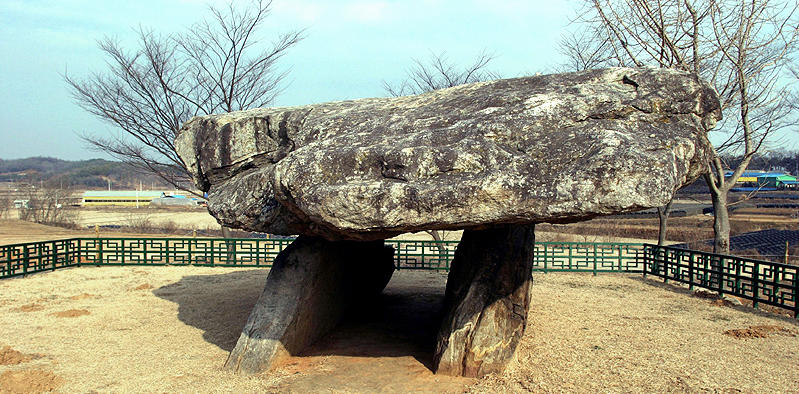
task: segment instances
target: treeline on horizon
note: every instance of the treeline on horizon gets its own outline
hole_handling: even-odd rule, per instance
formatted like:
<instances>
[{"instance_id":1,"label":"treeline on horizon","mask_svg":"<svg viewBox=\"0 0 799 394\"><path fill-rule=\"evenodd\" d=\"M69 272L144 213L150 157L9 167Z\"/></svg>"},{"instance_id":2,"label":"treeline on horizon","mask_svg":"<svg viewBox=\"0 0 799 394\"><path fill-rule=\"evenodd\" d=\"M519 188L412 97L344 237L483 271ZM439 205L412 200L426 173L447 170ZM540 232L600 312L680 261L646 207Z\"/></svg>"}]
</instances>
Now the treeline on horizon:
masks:
<instances>
[{"instance_id":1,"label":"treeline on horizon","mask_svg":"<svg viewBox=\"0 0 799 394\"><path fill-rule=\"evenodd\" d=\"M74 161L60 159L49 157L31 157L27 158L8 160L0 159L0 182L6 182L30 184L37 186L41 184L51 187L68 188L81 188L92 189L108 187L109 180L113 189L136 189L141 185L146 189L153 187L157 189L172 188L155 175L144 173L126 163L101 159L94 159Z\"/></svg>"},{"instance_id":2,"label":"treeline on horizon","mask_svg":"<svg viewBox=\"0 0 799 394\"><path fill-rule=\"evenodd\" d=\"M48 157L31 157L20 159L6 160L0 159L0 182L43 183L51 187L72 188L106 188L110 179L113 189L135 189L141 185L145 188L172 189L156 175L144 173L123 162L98 159L71 161ZM747 170L782 171L789 172L794 175L799 175L799 151L779 150L755 156ZM726 154L721 157L728 167L735 168L742 159L741 155Z\"/></svg>"}]
</instances>

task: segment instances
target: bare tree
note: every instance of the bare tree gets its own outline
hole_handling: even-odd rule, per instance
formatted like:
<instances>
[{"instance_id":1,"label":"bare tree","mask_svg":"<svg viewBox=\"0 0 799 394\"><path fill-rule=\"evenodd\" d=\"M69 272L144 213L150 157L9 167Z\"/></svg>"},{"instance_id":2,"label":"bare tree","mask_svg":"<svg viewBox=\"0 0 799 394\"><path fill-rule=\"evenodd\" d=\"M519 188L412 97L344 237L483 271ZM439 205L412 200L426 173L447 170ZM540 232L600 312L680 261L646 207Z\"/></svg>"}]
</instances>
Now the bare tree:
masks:
<instances>
[{"instance_id":1,"label":"bare tree","mask_svg":"<svg viewBox=\"0 0 799 394\"><path fill-rule=\"evenodd\" d=\"M383 85L385 92L394 97L419 94L469 83L484 81L501 78L498 74L487 70L488 65L496 57L483 49L469 66L460 68L446 57L446 53L433 54L425 61L418 59L412 59L413 65L408 69L406 79L397 85L393 85L384 80ZM446 239L446 231L440 230L429 230L425 231L436 241L440 242ZM440 253L447 253L442 243L437 243Z\"/></svg>"},{"instance_id":2,"label":"bare tree","mask_svg":"<svg viewBox=\"0 0 799 394\"><path fill-rule=\"evenodd\" d=\"M591 26L583 26L582 29L571 34L564 35L558 45L558 51L565 57L565 63L558 67L559 70L564 72L571 71L582 71L592 69L610 67L618 65L618 62L615 57L612 48L610 39L600 31Z\"/></svg>"},{"instance_id":3,"label":"bare tree","mask_svg":"<svg viewBox=\"0 0 799 394\"><path fill-rule=\"evenodd\" d=\"M452 87L464 84L500 78L497 74L487 70L489 63L496 57L484 50L479 53L471 64L462 68L451 62L447 57L445 51L438 54L431 54L428 60L412 59L413 65L408 69L406 79L397 85L393 85L384 80L383 85L385 91L392 96L399 96L419 94L440 89Z\"/></svg>"},{"instance_id":4,"label":"bare tree","mask_svg":"<svg viewBox=\"0 0 799 394\"><path fill-rule=\"evenodd\" d=\"M671 210L673 202L673 196L666 205L657 208L659 223L658 241L657 245L662 247L665 243L667 235L668 223L667 225L668 220Z\"/></svg>"},{"instance_id":5,"label":"bare tree","mask_svg":"<svg viewBox=\"0 0 799 394\"><path fill-rule=\"evenodd\" d=\"M77 213L67 202L69 199L69 191L64 189L47 185L37 188L31 185L20 185L18 188L23 191L27 204L20 209L19 219L38 223L73 228L77 226Z\"/></svg>"},{"instance_id":6,"label":"bare tree","mask_svg":"<svg viewBox=\"0 0 799 394\"><path fill-rule=\"evenodd\" d=\"M7 216L11 206L12 200L8 194L2 193L4 194L0 194L0 219L1 219Z\"/></svg>"},{"instance_id":7,"label":"bare tree","mask_svg":"<svg viewBox=\"0 0 799 394\"><path fill-rule=\"evenodd\" d=\"M609 50L616 65L652 65L689 71L711 82L719 93L725 120L718 126L726 139L714 148L705 179L708 184L714 208L714 252L729 253L729 219L727 205L728 193L769 136L790 124L789 87L782 76L795 52L799 35L795 18L798 5L794 2L775 0L588 0L581 21L592 27L598 36L608 39ZM739 151L745 158L729 173L719 155L726 151Z\"/></svg>"},{"instance_id":8,"label":"bare tree","mask_svg":"<svg viewBox=\"0 0 799 394\"><path fill-rule=\"evenodd\" d=\"M155 174L178 188L191 191L185 183L189 178L182 160L176 153L173 141L181 125L193 116L246 109L269 105L278 93L286 73L275 70L275 64L289 49L303 38L303 30L289 32L279 36L269 45L262 44L257 34L269 14L271 2L258 0L243 10L236 9L232 2L225 8L210 8L210 18L194 25L182 34L162 35L141 27L137 30L139 47L131 51L126 50L119 41L106 37L98 43L100 49L107 57L108 70L104 73L95 73L85 79L77 79L67 73L64 77L74 99L85 110L119 128L123 132L116 136L83 135L84 139L92 146L140 169Z\"/></svg>"}]
</instances>

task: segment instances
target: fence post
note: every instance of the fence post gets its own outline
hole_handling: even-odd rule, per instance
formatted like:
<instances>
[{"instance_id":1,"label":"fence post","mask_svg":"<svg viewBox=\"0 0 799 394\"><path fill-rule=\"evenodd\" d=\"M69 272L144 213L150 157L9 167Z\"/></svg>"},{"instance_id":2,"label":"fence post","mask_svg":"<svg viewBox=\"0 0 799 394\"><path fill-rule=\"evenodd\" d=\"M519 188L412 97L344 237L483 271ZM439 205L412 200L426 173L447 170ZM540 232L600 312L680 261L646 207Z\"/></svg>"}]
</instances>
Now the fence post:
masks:
<instances>
[{"instance_id":1,"label":"fence post","mask_svg":"<svg viewBox=\"0 0 799 394\"><path fill-rule=\"evenodd\" d=\"M753 307L758 309L759 302L758 304L760 290L759 281L759 277L760 269L758 261L754 261L753 276Z\"/></svg>"},{"instance_id":2,"label":"fence post","mask_svg":"<svg viewBox=\"0 0 799 394\"><path fill-rule=\"evenodd\" d=\"M593 273L592 271L593 276L596 276L597 274L597 244L595 243L593 243Z\"/></svg>"},{"instance_id":3,"label":"fence post","mask_svg":"<svg viewBox=\"0 0 799 394\"><path fill-rule=\"evenodd\" d=\"M95 263L96 264L93 265L98 266L103 263L104 259L103 248L103 244L101 239L97 238L96 237L97 247L98 245Z\"/></svg>"},{"instance_id":4,"label":"fence post","mask_svg":"<svg viewBox=\"0 0 799 394\"><path fill-rule=\"evenodd\" d=\"M76 238L77 244L77 266L80 267L82 260L82 246L81 248L82 241L79 237L77 240Z\"/></svg>"},{"instance_id":5,"label":"fence post","mask_svg":"<svg viewBox=\"0 0 799 394\"><path fill-rule=\"evenodd\" d=\"M689 252L688 257L689 255L688 262L689 286L689 290L692 291L694 288L694 258L695 254L691 252Z\"/></svg>"},{"instance_id":6,"label":"fence post","mask_svg":"<svg viewBox=\"0 0 799 394\"><path fill-rule=\"evenodd\" d=\"M570 270L572 269L573 257L573 246L572 244L568 244L569 251L568 260L568 269Z\"/></svg>"},{"instance_id":7,"label":"fence post","mask_svg":"<svg viewBox=\"0 0 799 394\"><path fill-rule=\"evenodd\" d=\"M793 277L793 290L794 312L794 318L799 320L799 268L794 268Z\"/></svg>"},{"instance_id":8,"label":"fence post","mask_svg":"<svg viewBox=\"0 0 799 394\"><path fill-rule=\"evenodd\" d=\"M723 294L723 261L724 261L723 257L718 257L716 261L717 261L716 266L716 272L718 283L718 290L719 294ZM711 261L713 260L712 258Z\"/></svg>"},{"instance_id":9,"label":"fence post","mask_svg":"<svg viewBox=\"0 0 799 394\"><path fill-rule=\"evenodd\" d=\"M54 271L56 268L56 266L58 258L58 253L56 244L56 240L51 242L52 254L52 270Z\"/></svg>"},{"instance_id":10,"label":"fence post","mask_svg":"<svg viewBox=\"0 0 799 394\"><path fill-rule=\"evenodd\" d=\"M210 262L212 267L215 266L214 251L215 253L214 241L212 238L210 241L210 251L211 249Z\"/></svg>"},{"instance_id":11,"label":"fence post","mask_svg":"<svg viewBox=\"0 0 799 394\"><path fill-rule=\"evenodd\" d=\"M192 239L188 241L188 257L189 265L195 265L195 261L194 256L192 250L192 246L196 241L196 231L195 229L194 234Z\"/></svg>"},{"instance_id":12,"label":"fence post","mask_svg":"<svg viewBox=\"0 0 799 394\"><path fill-rule=\"evenodd\" d=\"M642 269L642 274L643 278L646 278L647 274L648 258L648 249L647 245L643 245L643 248L640 255L642 259L641 261Z\"/></svg>"},{"instance_id":13,"label":"fence post","mask_svg":"<svg viewBox=\"0 0 799 394\"><path fill-rule=\"evenodd\" d=\"M425 244L422 240L422 242L420 242L421 252L421 267L425 267Z\"/></svg>"},{"instance_id":14,"label":"fence post","mask_svg":"<svg viewBox=\"0 0 799 394\"><path fill-rule=\"evenodd\" d=\"M548 267L547 244L542 244L544 257L544 273L547 273L548 271Z\"/></svg>"},{"instance_id":15,"label":"fence post","mask_svg":"<svg viewBox=\"0 0 799 394\"><path fill-rule=\"evenodd\" d=\"M28 245L24 243L23 248L23 262L24 260L23 269L23 274L27 274L28 270L29 260L29 252Z\"/></svg>"}]
</instances>

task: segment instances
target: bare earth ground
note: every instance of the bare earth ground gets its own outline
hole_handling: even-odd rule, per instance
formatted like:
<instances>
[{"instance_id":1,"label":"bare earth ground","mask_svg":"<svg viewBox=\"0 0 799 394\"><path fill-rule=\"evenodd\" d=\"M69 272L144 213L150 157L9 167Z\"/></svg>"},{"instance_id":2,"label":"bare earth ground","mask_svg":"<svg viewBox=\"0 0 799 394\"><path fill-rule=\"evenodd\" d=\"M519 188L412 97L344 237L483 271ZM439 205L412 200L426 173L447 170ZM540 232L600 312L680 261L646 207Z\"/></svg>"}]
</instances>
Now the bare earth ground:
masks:
<instances>
[{"instance_id":1,"label":"bare earth ground","mask_svg":"<svg viewBox=\"0 0 799 394\"><path fill-rule=\"evenodd\" d=\"M206 209L179 210L175 209L132 208L124 209L92 209L82 208L78 210L79 214L78 222L83 227L98 225L134 225L143 221L148 221L155 226L163 226L170 223L181 229L197 230L216 229L220 227L215 218L210 215Z\"/></svg>"},{"instance_id":2,"label":"bare earth ground","mask_svg":"<svg viewBox=\"0 0 799 394\"><path fill-rule=\"evenodd\" d=\"M692 296L687 291L634 275L536 274L529 328L507 373L481 380L435 376L430 371L430 356L446 277L438 272L397 271L383 297L361 307L333 332L274 371L255 376L232 375L221 368L261 290L267 271L233 268L172 267L82 267L0 281L0 352L19 362L4 364L0 354L0 392L12 390L15 376L64 392L256 392L399 392L638 391L731 391L758 392L796 391L799 386L799 327L793 319L758 312L748 308L723 306L712 300Z\"/></svg>"},{"instance_id":3,"label":"bare earth ground","mask_svg":"<svg viewBox=\"0 0 799 394\"><path fill-rule=\"evenodd\" d=\"M96 233L92 230L86 229L75 230L64 228L50 226L14 219L0 219L0 245L43 241L70 238L79 237L94 237ZM143 234L120 232L106 232L100 231L100 237L153 237L153 234ZM158 235L159 237L170 235Z\"/></svg>"}]
</instances>

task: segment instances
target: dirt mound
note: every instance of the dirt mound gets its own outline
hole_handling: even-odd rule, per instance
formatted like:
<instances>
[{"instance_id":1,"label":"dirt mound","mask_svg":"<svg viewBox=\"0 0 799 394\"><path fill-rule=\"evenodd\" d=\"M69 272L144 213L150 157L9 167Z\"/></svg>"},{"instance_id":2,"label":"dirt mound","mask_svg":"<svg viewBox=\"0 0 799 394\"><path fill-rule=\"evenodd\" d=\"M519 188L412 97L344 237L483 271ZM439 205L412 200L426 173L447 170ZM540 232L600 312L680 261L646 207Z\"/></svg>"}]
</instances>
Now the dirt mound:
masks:
<instances>
[{"instance_id":1,"label":"dirt mound","mask_svg":"<svg viewBox=\"0 0 799 394\"><path fill-rule=\"evenodd\" d=\"M155 287L148 283L146 283L133 288L133 290L147 290L152 289Z\"/></svg>"},{"instance_id":2,"label":"dirt mound","mask_svg":"<svg viewBox=\"0 0 799 394\"><path fill-rule=\"evenodd\" d=\"M83 309L72 309L68 310L54 313L51 315L58 317L77 317L85 315L89 315L91 313L87 310Z\"/></svg>"},{"instance_id":3,"label":"dirt mound","mask_svg":"<svg viewBox=\"0 0 799 394\"><path fill-rule=\"evenodd\" d=\"M69 299L74 300L81 300L95 297L94 295L86 293L82 293L82 294L69 297Z\"/></svg>"},{"instance_id":4,"label":"dirt mound","mask_svg":"<svg viewBox=\"0 0 799 394\"><path fill-rule=\"evenodd\" d=\"M703 299L709 300L711 304L718 306L730 307L739 306L743 303L736 297L725 295L720 295L719 293L712 291L703 289L699 289L692 292L692 296Z\"/></svg>"},{"instance_id":5,"label":"dirt mound","mask_svg":"<svg viewBox=\"0 0 799 394\"><path fill-rule=\"evenodd\" d=\"M0 348L0 365L14 365L19 364L30 361L34 358L33 355L27 355L13 349L9 345L4 347Z\"/></svg>"},{"instance_id":6,"label":"dirt mound","mask_svg":"<svg viewBox=\"0 0 799 394\"><path fill-rule=\"evenodd\" d=\"M63 383L63 379L54 374L53 372L39 369L25 369L16 371L6 371L0 375L0 392L5 393L33 393L50 392L54 391Z\"/></svg>"},{"instance_id":7,"label":"dirt mound","mask_svg":"<svg viewBox=\"0 0 799 394\"><path fill-rule=\"evenodd\" d=\"M733 329L724 331L724 334L738 339L761 338L766 338L772 335L779 335L796 336L796 334L787 328L775 325L757 325L742 329Z\"/></svg>"},{"instance_id":8,"label":"dirt mound","mask_svg":"<svg viewBox=\"0 0 799 394\"><path fill-rule=\"evenodd\" d=\"M694 291L693 291L692 295L695 297L699 298L715 300L720 299L720 297L718 293L711 291L703 289L698 289Z\"/></svg>"},{"instance_id":9,"label":"dirt mound","mask_svg":"<svg viewBox=\"0 0 799 394\"><path fill-rule=\"evenodd\" d=\"M36 303L30 303L32 304L27 304L14 309L15 311L24 312L29 312L40 311L44 309L44 306L41 305Z\"/></svg>"}]
</instances>

